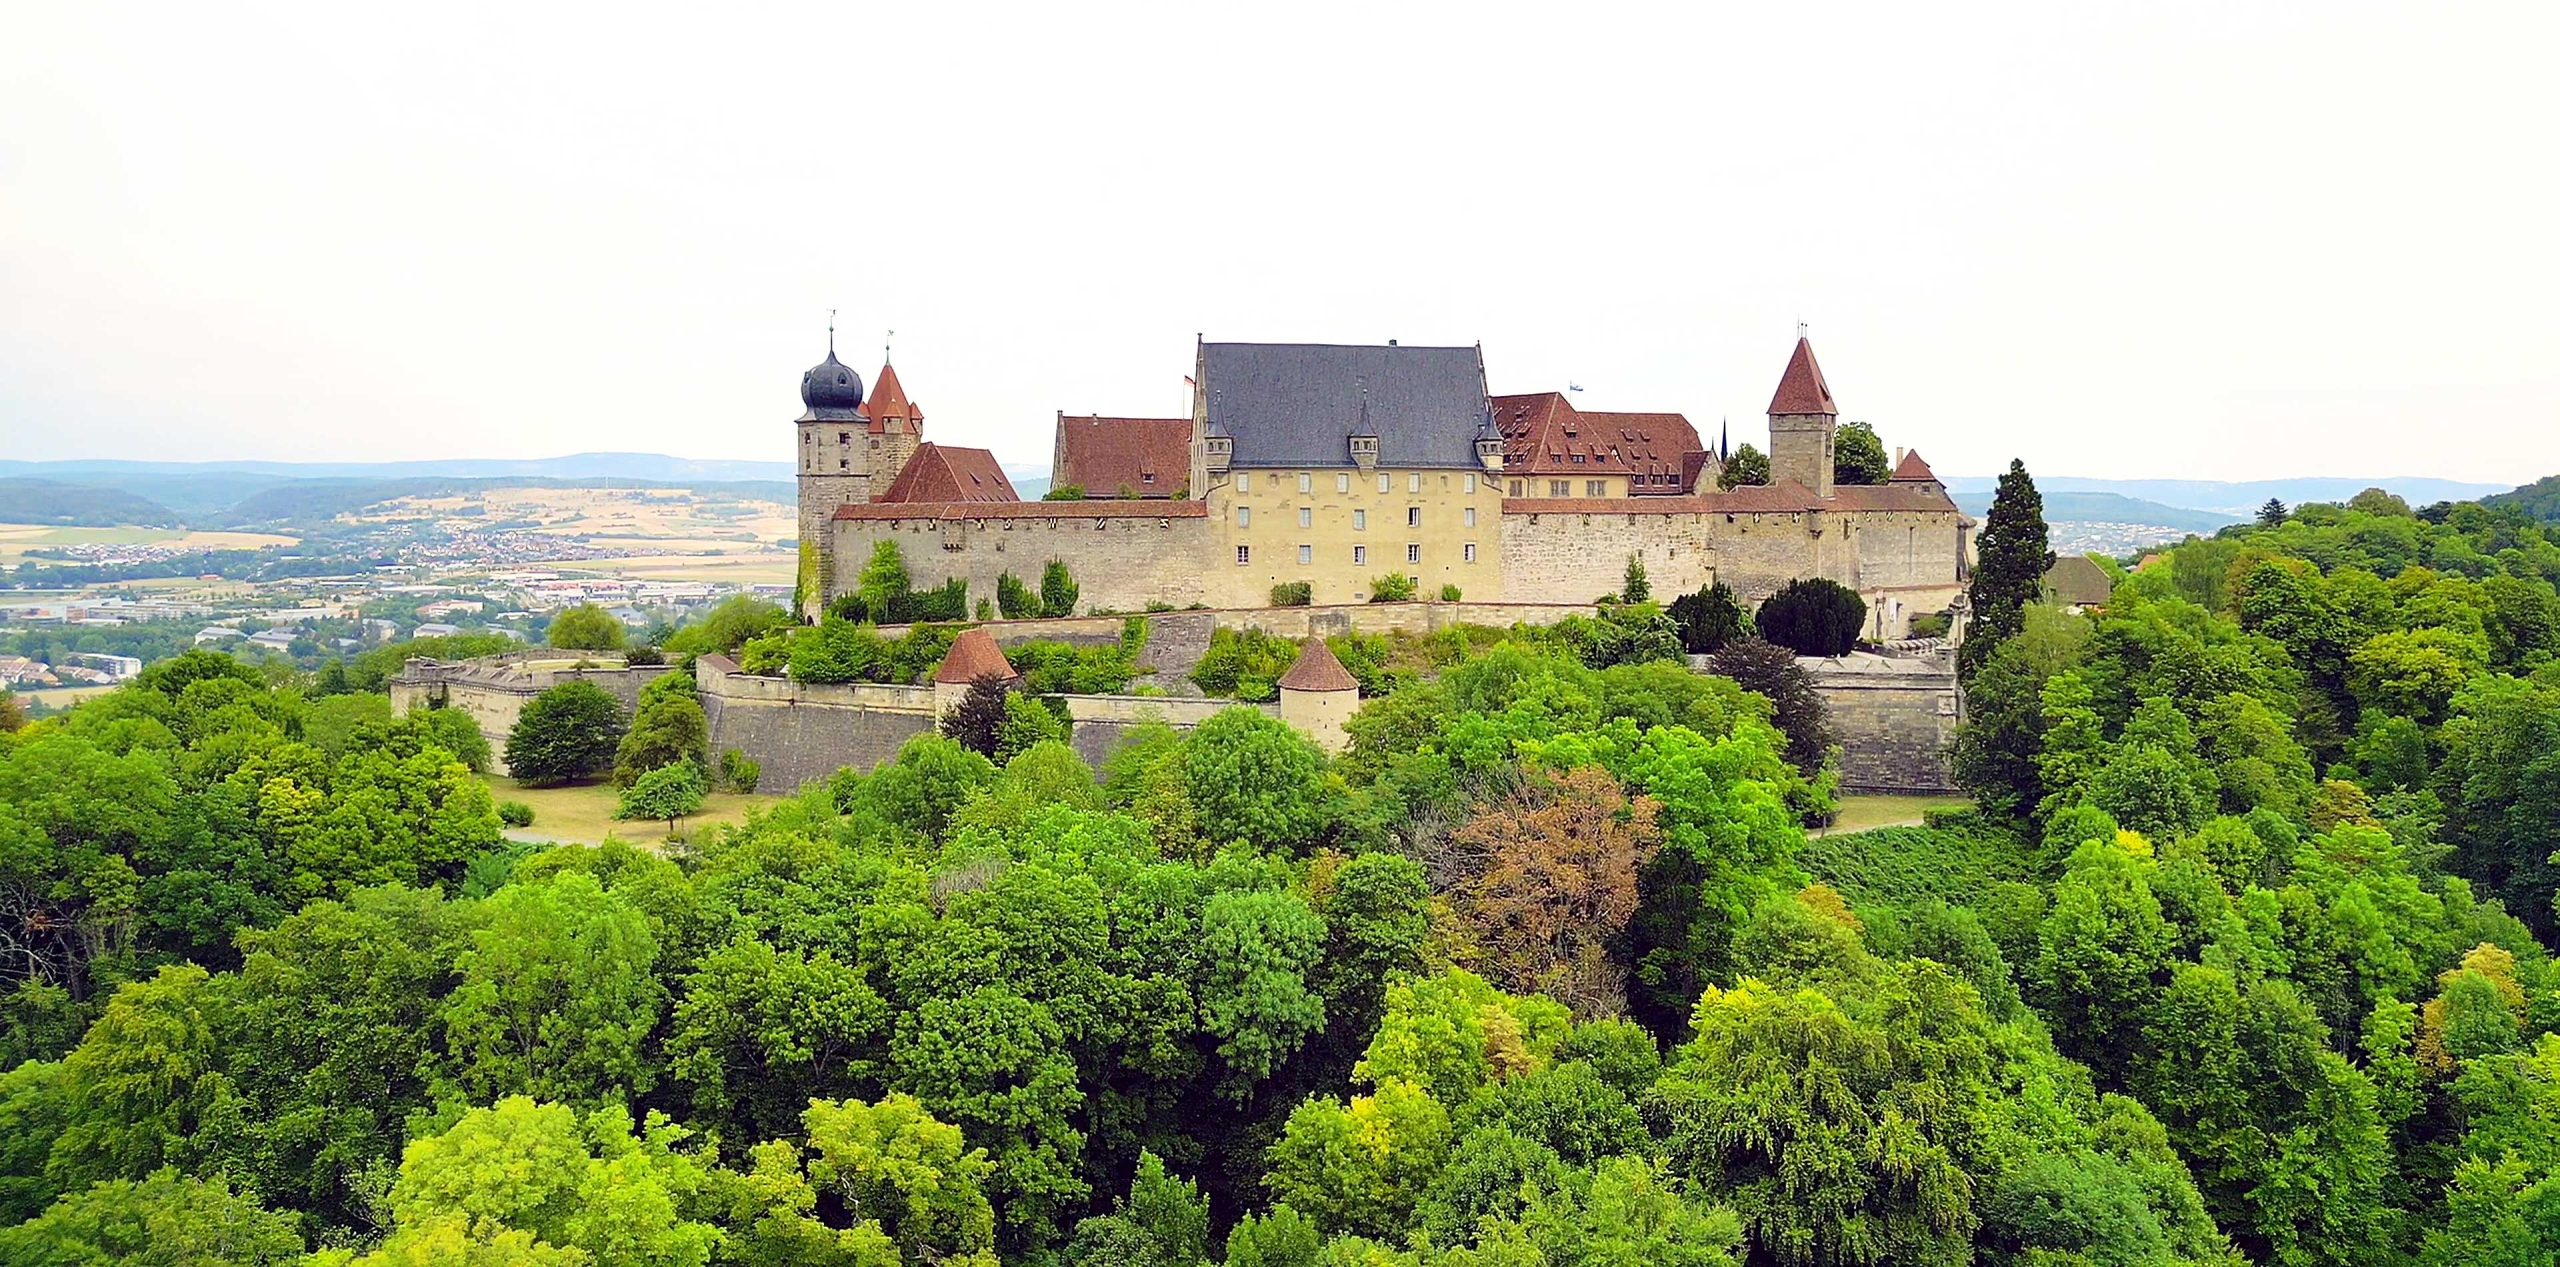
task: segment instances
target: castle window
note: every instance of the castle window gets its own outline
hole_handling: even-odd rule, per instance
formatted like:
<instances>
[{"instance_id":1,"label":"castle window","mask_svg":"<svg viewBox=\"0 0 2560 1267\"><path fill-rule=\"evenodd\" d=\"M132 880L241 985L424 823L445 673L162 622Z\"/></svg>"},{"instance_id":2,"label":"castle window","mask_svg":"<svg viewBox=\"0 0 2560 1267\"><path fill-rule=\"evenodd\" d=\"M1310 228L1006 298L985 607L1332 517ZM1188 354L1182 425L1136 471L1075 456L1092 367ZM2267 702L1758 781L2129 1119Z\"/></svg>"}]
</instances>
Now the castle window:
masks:
<instances>
[{"instance_id":1,"label":"castle window","mask_svg":"<svg viewBox=\"0 0 2560 1267\"><path fill-rule=\"evenodd\" d=\"M1236 550L1236 564L1242 567L1250 564L1250 547L1246 545L1237 545Z\"/></svg>"},{"instance_id":2,"label":"castle window","mask_svg":"<svg viewBox=\"0 0 2560 1267\"><path fill-rule=\"evenodd\" d=\"M1596 480L1585 481L1586 496L1593 497L1601 497L1606 495L1606 481Z\"/></svg>"},{"instance_id":3,"label":"castle window","mask_svg":"<svg viewBox=\"0 0 2560 1267\"><path fill-rule=\"evenodd\" d=\"M849 470L849 459L839 458L839 470Z\"/></svg>"},{"instance_id":4,"label":"castle window","mask_svg":"<svg viewBox=\"0 0 2560 1267\"><path fill-rule=\"evenodd\" d=\"M1356 544L1353 548L1353 562L1355 566L1366 564L1366 546Z\"/></svg>"},{"instance_id":5,"label":"castle window","mask_svg":"<svg viewBox=\"0 0 2560 1267\"><path fill-rule=\"evenodd\" d=\"M1583 464L1586 460L1585 454L1577 452L1571 455L1571 461L1576 464Z\"/></svg>"},{"instance_id":6,"label":"castle window","mask_svg":"<svg viewBox=\"0 0 2560 1267\"><path fill-rule=\"evenodd\" d=\"M1355 530L1366 530L1366 509L1354 509L1353 514L1353 526Z\"/></svg>"},{"instance_id":7,"label":"castle window","mask_svg":"<svg viewBox=\"0 0 2560 1267\"><path fill-rule=\"evenodd\" d=\"M1407 547L1407 563L1419 563L1421 559L1421 545L1417 543L1409 543Z\"/></svg>"},{"instance_id":8,"label":"castle window","mask_svg":"<svg viewBox=\"0 0 2560 1267\"><path fill-rule=\"evenodd\" d=\"M1392 484L1392 474L1382 472L1377 477L1379 493L1384 494L1391 492Z\"/></svg>"},{"instance_id":9,"label":"castle window","mask_svg":"<svg viewBox=\"0 0 2560 1267\"><path fill-rule=\"evenodd\" d=\"M1348 493L1350 485L1350 476L1346 473L1339 473L1336 477L1336 488L1338 493Z\"/></svg>"},{"instance_id":10,"label":"castle window","mask_svg":"<svg viewBox=\"0 0 2560 1267\"><path fill-rule=\"evenodd\" d=\"M1564 498L1571 496L1571 483L1567 480L1549 480L1549 496L1557 498Z\"/></svg>"},{"instance_id":11,"label":"castle window","mask_svg":"<svg viewBox=\"0 0 2560 1267\"><path fill-rule=\"evenodd\" d=\"M1236 488L1238 492L1248 492L1251 488L1251 477L1249 472L1238 472L1236 478Z\"/></svg>"},{"instance_id":12,"label":"castle window","mask_svg":"<svg viewBox=\"0 0 2560 1267\"><path fill-rule=\"evenodd\" d=\"M1311 527L1312 512L1311 508L1301 507L1298 511L1299 527Z\"/></svg>"},{"instance_id":13,"label":"castle window","mask_svg":"<svg viewBox=\"0 0 2560 1267\"><path fill-rule=\"evenodd\" d=\"M1302 565L1312 564L1312 544L1299 544L1298 549L1298 562Z\"/></svg>"},{"instance_id":14,"label":"castle window","mask_svg":"<svg viewBox=\"0 0 2560 1267\"><path fill-rule=\"evenodd\" d=\"M1250 507L1240 507L1236 509L1237 527L1250 527Z\"/></svg>"},{"instance_id":15,"label":"castle window","mask_svg":"<svg viewBox=\"0 0 2560 1267\"><path fill-rule=\"evenodd\" d=\"M1524 481L1516 479L1509 481L1508 495L1514 497L1524 496Z\"/></svg>"},{"instance_id":16,"label":"castle window","mask_svg":"<svg viewBox=\"0 0 2560 1267\"><path fill-rule=\"evenodd\" d=\"M1408 510L1408 527L1420 527L1422 510L1419 506L1410 506Z\"/></svg>"},{"instance_id":17,"label":"castle window","mask_svg":"<svg viewBox=\"0 0 2560 1267\"><path fill-rule=\"evenodd\" d=\"M839 445L845 445L850 443L850 432L839 432Z\"/></svg>"},{"instance_id":18,"label":"castle window","mask_svg":"<svg viewBox=\"0 0 2560 1267\"><path fill-rule=\"evenodd\" d=\"M1463 509L1463 523L1465 527L1476 527L1476 509L1471 506Z\"/></svg>"},{"instance_id":19,"label":"castle window","mask_svg":"<svg viewBox=\"0 0 2560 1267\"><path fill-rule=\"evenodd\" d=\"M1299 493L1312 492L1312 478L1310 473L1302 472L1297 475Z\"/></svg>"},{"instance_id":20,"label":"castle window","mask_svg":"<svg viewBox=\"0 0 2560 1267\"><path fill-rule=\"evenodd\" d=\"M1409 492L1418 493L1422 491L1422 475L1417 472L1409 475Z\"/></svg>"},{"instance_id":21,"label":"castle window","mask_svg":"<svg viewBox=\"0 0 2560 1267\"><path fill-rule=\"evenodd\" d=\"M1475 543L1470 542L1463 545L1463 561L1469 563L1475 562L1477 547Z\"/></svg>"},{"instance_id":22,"label":"castle window","mask_svg":"<svg viewBox=\"0 0 2560 1267\"><path fill-rule=\"evenodd\" d=\"M1471 473L1464 476L1464 486L1463 491L1468 494L1473 494L1478 491L1477 484L1478 477Z\"/></svg>"},{"instance_id":23,"label":"castle window","mask_svg":"<svg viewBox=\"0 0 2560 1267\"><path fill-rule=\"evenodd\" d=\"M1155 472L1149 471L1142 474L1142 483L1147 484L1154 484L1156 480Z\"/></svg>"}]
</instances>

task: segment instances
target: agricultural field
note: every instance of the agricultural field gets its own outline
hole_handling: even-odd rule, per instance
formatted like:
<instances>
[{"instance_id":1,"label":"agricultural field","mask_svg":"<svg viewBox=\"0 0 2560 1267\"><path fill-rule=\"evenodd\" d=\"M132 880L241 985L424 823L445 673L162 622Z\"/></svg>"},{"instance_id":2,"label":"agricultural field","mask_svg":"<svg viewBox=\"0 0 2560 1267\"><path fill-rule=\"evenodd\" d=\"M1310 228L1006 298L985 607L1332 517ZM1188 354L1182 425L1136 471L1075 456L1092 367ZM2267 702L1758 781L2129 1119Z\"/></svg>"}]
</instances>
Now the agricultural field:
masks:
<instances>
[{"instance_id":1,"label":"agricultural field","mask_svg":"<svg viewBox=\"0 0 2560 1267\"><path fill-rule=\"evenodd\" d=\"M13 564L24 558L29 550L59 550L83 547L163 547L177 551L248 549L290 546L299 543L296 537L267 533L226 531L193 531L171 528L123 527L69 527L52 525L0 523L0 564Z\"/></svg>"},{"instance_id":2,"label":"agricultural field","mask_svg":"<svg viewBox=\"0 0 2560 1267\"><path fill-rule=\"evenodd\" d=\"M777 501L743 500L726 493L704 493L682 488L568 488L524 487L487 489L447 495L395 498L343 519L357 524L435 519L457 529L514 529L585 538L592 544L610 548L644 548L680 541L691 547L683 553L761 550L797 534L796 509Z\"/></svg>"}]
</instances>

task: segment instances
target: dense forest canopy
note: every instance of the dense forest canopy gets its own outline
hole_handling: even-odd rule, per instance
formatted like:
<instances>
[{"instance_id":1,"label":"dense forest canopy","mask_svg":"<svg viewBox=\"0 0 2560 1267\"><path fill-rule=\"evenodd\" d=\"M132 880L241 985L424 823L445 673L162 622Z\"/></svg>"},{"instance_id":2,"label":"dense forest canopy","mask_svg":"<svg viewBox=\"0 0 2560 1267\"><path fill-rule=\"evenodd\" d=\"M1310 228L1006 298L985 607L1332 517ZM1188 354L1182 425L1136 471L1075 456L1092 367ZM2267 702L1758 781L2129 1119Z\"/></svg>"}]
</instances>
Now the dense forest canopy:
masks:
<instances>
[{"instance_id":1,"label":"dense forest canopy","mask_svg":"<svg viewBox=\"0 0 2560 1267\"><path fill-rule=\"evenodd\" d=\"M2477 507L2307 506L2166 551L2087 615L2032 600L2044 527L2017 468L1980 610L1958 766L1980 807L1909 827L1807 835L1836 808L1824 721L1785 657L1717 619L1718 675L1676 658L1729 594L1624 603L1562 630L1459 634L1442 658L1365 669L1349 750L1331 758L1271 716L1238 707L1187 733L1150 727L1094 770L1054 738L979 747L937 734L666 849L507 842L484 779L487 745L457 713L391 714L373 672L301 679L190 651L123 689L0 738L0 1263L1332 1265L2550 1263L2560 1243L2560 981L2551 964L2560 837L2560 551L2525 514ZM767 654L801 674L859 677L907 652L845 623L808 629ZM1216 672L1266 682L1281 649L1229 638ZM1109 649L1042 662L1048 690L1122 668ZM768 619L668 640L674 655L777 637Z\"/></svg>"}]
</instances>

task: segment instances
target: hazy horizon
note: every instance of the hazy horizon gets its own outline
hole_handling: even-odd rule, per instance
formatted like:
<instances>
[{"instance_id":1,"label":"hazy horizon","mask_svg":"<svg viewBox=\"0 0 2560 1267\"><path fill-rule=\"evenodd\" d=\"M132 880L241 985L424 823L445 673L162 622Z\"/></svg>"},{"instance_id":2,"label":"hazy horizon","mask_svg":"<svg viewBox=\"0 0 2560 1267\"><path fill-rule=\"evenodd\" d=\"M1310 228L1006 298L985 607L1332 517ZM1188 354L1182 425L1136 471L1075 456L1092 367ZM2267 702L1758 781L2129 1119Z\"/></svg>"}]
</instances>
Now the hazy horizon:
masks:
<instances>
[{"instance_id":1,"label":"hazy horizon","mask_svg":"<svg viewBox=\"0 0 2560 1267\"><path fill-rule=\"evenodd\" d=\"M798 373L824 353L830 307L844 358L870 378L887 328L930 438L1044 463L1054 412L1180 413L1194 339L1483 344L1495 393L1582 387L1587 408L1673 410L1753 443L1798 321L1805 321L1844 411L1949 474L1995 472L2015 455L2040 472L2245 481L2345 470L2516 485L2560 469L2560 320L2541 299L2560 278L2560 248L2540 222L2560 179L2531 159L2560 94L2538 65L2560 11L2524 6L2385 8L1578 13L1568 22L1481 11L1295 7L1284 14L758 10L695 23L459 8L428 12L22 9L0 61L0 457L388 461L632 451L751 462L789 459Z\"/></svg>"}]
</instances>

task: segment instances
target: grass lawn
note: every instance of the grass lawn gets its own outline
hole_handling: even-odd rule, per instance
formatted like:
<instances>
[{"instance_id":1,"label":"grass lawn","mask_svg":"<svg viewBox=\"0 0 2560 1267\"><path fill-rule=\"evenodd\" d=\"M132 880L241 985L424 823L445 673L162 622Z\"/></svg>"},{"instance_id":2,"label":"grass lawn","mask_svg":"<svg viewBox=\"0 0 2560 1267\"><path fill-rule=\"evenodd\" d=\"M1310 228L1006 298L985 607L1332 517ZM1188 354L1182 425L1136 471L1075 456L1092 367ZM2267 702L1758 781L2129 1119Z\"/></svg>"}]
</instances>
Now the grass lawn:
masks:
<instances>
[{"instance_id":1,"label":"grass lawn","mask_svg":"<svg viewBox=\"0 0 2560 1267\"><path fill-rule=\"evenodd\" d=\"M558 787L528 788L509 778L491 777L486 780L495 799L520 801L535 809L534 823L526 829L508 829L511 835L596 844L609 834L631 842L654 844L667 839L665 822L616 820L612 816L619 797L609 779ZM703 810L678 822L679 833L690 833L706 826L742 823L749 809L776 805L781 797L717 792L707 796Z\"/></svg>"},{"instance_id":2,"label":"grass lawn","mask_svg":"<svg viewBox=\"0 0 2560 1267\"><path fill-rule=\"evenodd\" d=\"M1824 831L1833 832L1855 831L1887 826L1920 825L1925 810L1969 805L1968 799L1958 796L1869 795L1845 795L1839 798L1840 808L1839 818Z\"/></svg>"}]
</instances>

